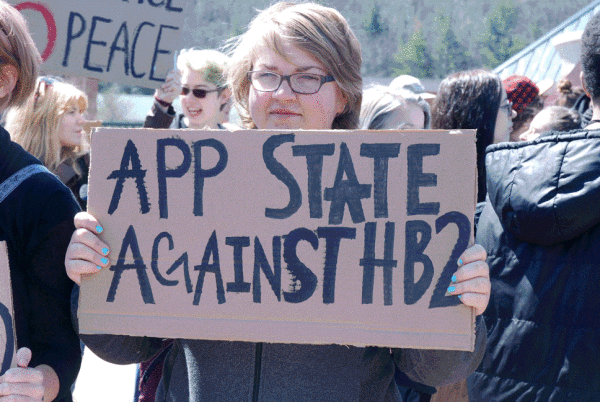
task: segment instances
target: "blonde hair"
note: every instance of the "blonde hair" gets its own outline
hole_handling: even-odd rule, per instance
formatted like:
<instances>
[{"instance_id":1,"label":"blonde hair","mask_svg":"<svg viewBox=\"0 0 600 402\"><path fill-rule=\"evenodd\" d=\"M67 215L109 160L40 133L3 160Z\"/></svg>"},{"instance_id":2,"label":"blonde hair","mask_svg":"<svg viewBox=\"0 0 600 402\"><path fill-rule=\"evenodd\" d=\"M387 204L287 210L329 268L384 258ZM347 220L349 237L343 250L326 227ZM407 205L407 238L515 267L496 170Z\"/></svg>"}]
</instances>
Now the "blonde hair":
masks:
<instances>
[{"instance_id":1,"label":"blonde hair","mask_svg":"<svg viewBox=\"0 0 600 402\"><path fill-rule=\"evenodd\" d=\"M22 105L34 90L41 60L39 53L29 33L26 22L19 12L3 0L0 0L0 66L9 65L13 66L17 70L18 76L16 85L11 95L0 100L0 110L9 107ZM0 68L0 75L4 74Z\"/></svg>"},{"instance_id":2,"label":"blonde hair","mask_svg":"<svg viewBox=\"0 0 600 402\"><path fill-rule=\"evenodd\" d=\"M88 144L84 137L80 146L68 147L62 147L59 138L59 127L62 116L74 106L82 113L86 112L88 105L88 99L85 93L70 84L41 77L38 81L36 92L22 106L10 109L7 113L6 120L6 128L14 141L20 144L23 148L41 161L50 171L55 172L58 166L63 162L69 160L73 161L88 150ZM80 174L75 163L73 168Z\"/></svg>"},{"instance_id":3,"label":"blonde hair","mask_svg":"<svg viewBox=\"0 0 600 402\"><path fill-rule=\"evenodd\" d=\"M182 50L177 59L177 68L180 70L187 68L202 75L204 80L215 85L219 88L224 88L225 84L224 73L229 61L228 56L216 50L208 49L200 49L192 48Z\"/></svg>"},{"instance_id":4,"label":"blonde hair","mask_svg":"<svg viewBox=\"0 0 600 402\"><path fill-rule=\"evenodd\" d=\"M293 45L309 53L317 59L334 78L347 102L345 110L335 118L332 125L332 129L353 129L358 127L362 94L362 78L360 72L362 60L360 45L355 35L344 18L337 10L314 3L295 3L279 2L260 13L252 20L246 33L232 40L229 44L232 59L227 74L227 81L241 116L243 124L250 128L257 128L249 113L249 97L250 83L248 76L261 49L267 47L285 58L284 43Z\"/></svg>"}]
</instances>

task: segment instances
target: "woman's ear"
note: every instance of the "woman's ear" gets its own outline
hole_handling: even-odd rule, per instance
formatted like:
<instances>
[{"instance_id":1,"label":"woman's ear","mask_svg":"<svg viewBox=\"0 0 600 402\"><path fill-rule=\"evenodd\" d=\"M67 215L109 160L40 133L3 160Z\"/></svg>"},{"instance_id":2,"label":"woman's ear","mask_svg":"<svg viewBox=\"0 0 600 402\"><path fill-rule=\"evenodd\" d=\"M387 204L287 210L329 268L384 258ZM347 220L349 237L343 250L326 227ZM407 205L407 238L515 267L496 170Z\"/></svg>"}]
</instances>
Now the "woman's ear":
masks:
<instances>
[{"instance_id":1,"label":"woman's ear","mask_svg":"<svg viewBox=\"0 0 600 402\"><path fill-rule=\"evenodd\" d=\"M580 73L580 78L582 85L584 91L587 96L591 98L591 97L586 87L586 84L584 80L584 75L582 70Z\"/></svg>"},{"instance_id":2,"label":"woman's ear","mask_svg":"<svg viewBox=\"0 0 600 402\"><path fill-rule=\"evenodd\" d=\"M231 92L229 88L226 88L222 90L219 97L219 103L222 105L228 102L231 96Z\"/></svg>"},{"instance_id":3,"label":"woman's ear","mask_svg":"<svg viewBox=\"0 0 600 402\"><path fill-rule=\"evenodd\" d=\"M11 95L13 91L16 86L18 79L18 73L16 68L13 65L7 64L0 68L0 98L5 98Z\"/></svg>"}]
</instances>

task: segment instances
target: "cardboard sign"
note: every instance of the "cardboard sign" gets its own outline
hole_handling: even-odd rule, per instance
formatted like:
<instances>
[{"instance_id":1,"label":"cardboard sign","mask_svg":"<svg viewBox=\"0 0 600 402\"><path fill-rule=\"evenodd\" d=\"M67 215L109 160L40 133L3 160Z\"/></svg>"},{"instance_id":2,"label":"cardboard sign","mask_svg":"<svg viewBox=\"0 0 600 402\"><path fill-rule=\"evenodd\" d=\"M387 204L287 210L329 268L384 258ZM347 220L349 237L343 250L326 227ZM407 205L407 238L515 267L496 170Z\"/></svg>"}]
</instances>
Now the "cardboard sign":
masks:
<instances>
[{"instance_id":1,"label":"cardboard sign","mask_svg":"<svg viewBox=\"0 0 600 402\"><path fill-rule=\"evenodd\" d=\"M110 247L110 267L83 279L79 309L80 332L107 333L162 337L323 344L340 344L471 350L474 346L474 317L472 309L462 305L456 296L445 296L460 255L471 239L475 201L475 132L415 131L411 132L331 131L207 131L98 128L93 134L88 209L105 227L101 237Z\"/></svg>"},{"instance_id":2,"label":"cardboard sign","mask_svg":"<svg viewBox=\"0 0 600 402\"><path fill-rule=\"evenodd\" d=\"M16 342L13 316L12 295L8 255L5 241L0 243L0 375L3 375L10 367L16 367Z\"/></svg>"},{"instance_id":3,"label":"cardboard sign","mask_svg":"<svg viewBox=\"0 0 600 402\"><path fill-rule=\"evenodd\" d=\"M102 0L67 1L63 0L25 1L8 1L25 16L34 40L44 60L43 69L45 73L61 75L69 74L129 85L156 88L163 82L167 72L173 68L174 51L179 48L178 39L182 28L185 15L191 12L194 4L193 0Z\"/></svg>"}]
</instances>

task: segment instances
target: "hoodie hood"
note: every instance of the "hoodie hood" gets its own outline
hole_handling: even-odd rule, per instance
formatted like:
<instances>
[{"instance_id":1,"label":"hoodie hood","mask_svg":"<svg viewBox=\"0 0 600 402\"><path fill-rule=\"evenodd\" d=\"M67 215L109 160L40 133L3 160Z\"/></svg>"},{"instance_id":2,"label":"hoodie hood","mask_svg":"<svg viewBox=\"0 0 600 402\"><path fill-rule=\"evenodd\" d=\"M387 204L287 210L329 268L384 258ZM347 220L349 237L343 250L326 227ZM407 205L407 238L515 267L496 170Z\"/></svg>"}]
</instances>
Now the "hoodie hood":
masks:
<instances>
[{"instance_id":1,"label":"hoodie hood","mask_svg":"<svg viewBox=\"0 0 600 402\"><path fill-rule=\"evenodd\" d=\"M529 142L496 144L487 148L486 159L488 197L504 228L523 241L544 245L550 245L573 239L600 222L600 131L580 130L567 133L552 133Z\"/></svg>"}]
</instances>

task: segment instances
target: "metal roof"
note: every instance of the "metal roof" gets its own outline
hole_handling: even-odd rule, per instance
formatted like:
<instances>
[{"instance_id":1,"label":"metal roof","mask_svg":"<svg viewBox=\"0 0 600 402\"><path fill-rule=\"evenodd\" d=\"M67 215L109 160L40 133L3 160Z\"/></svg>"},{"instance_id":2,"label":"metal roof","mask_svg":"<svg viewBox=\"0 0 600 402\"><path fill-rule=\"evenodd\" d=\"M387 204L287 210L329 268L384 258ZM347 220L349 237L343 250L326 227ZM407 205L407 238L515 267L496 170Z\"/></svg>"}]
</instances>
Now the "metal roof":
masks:
<instances>
[{"instance_id":1,"label":"metal roof","mask_svg":"<svg viewBox=\"0 0 600 402\"><path fill-rule=\"evenodd\" d=\"M600 0L596 0L539 39L493 70L503 79L511 75L520 75L525 76L536 82L549 78L556 81L570 71L562 72L563 64L557 51L551 42L553 38L566 32L579 31L584 29L590 17L600 10Z\"/></svg>"}]
</instances>

